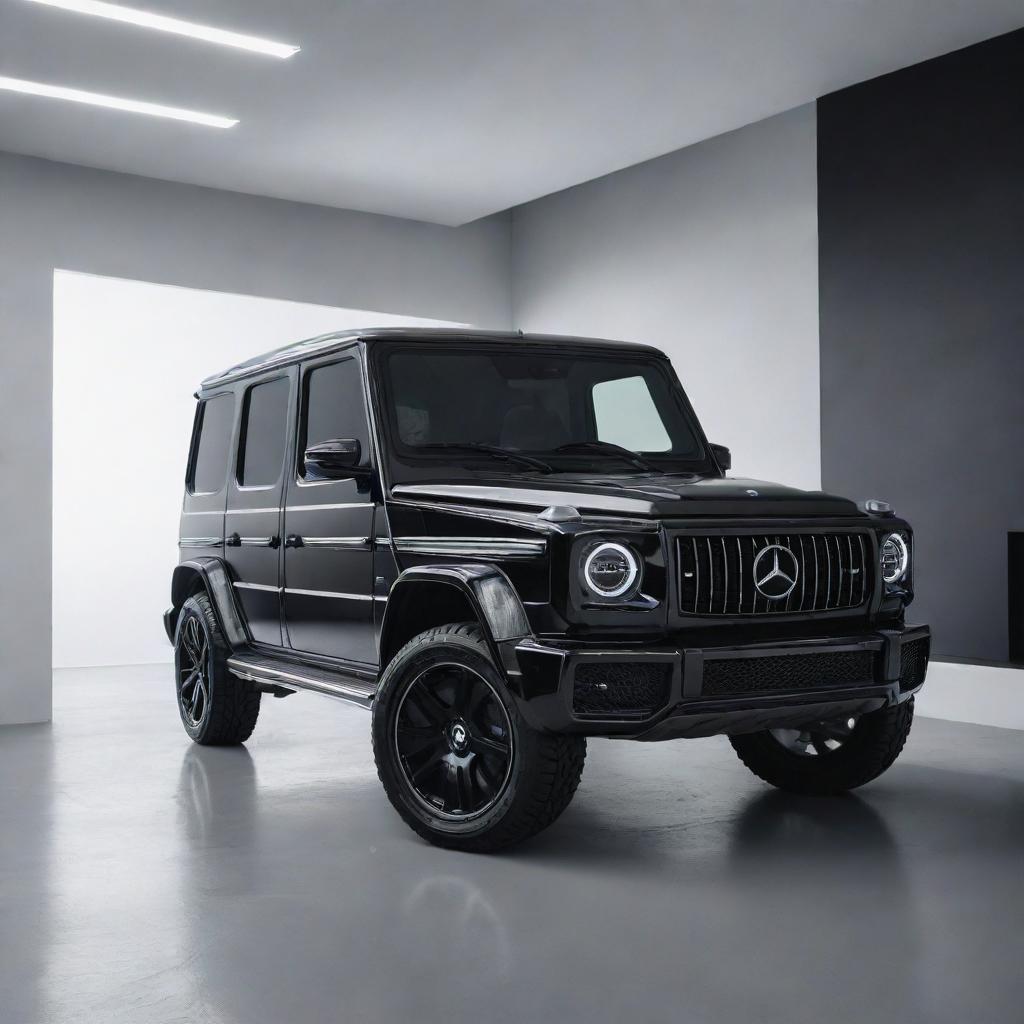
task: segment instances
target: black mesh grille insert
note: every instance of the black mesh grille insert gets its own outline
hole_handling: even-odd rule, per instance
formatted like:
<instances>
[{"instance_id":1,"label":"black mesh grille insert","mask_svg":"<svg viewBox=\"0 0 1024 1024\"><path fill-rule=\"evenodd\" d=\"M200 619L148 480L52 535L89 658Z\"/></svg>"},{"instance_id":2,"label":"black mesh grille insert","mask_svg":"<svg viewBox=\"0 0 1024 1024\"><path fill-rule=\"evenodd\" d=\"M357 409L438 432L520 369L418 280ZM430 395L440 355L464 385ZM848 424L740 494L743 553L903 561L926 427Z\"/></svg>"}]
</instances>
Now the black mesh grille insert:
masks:
<instances>
[{"instance_id":1,"label":"black mesh grille insert","mask_svg":"<svg viewBox=\"0 0 1024 1024\"><path fill-rule=\"evenodd\" d=\"M928 637L922 637L903 644L901 650L901 660L900 687L901 691L911 690L923 683L927 671L930 649L930 641Z\"/></svg>"},{"instance_id":2,"label":"black mesh grille insert","mask_svg":"<svg viewBox=\"0 0 1024 1024\"><path fill-rule=\"evenodd\" d=\"M645 717L662 708L668 701L672 667L670 663L582 662L577 666L574 677L573 706L577 714L620 715L630 717Z\"/></svg>"},{"instance_id":3,"label":"black mesh grille insert","mask_svg":"<svg viewBox=\"0 0 1024 1024\"><path fill-rule=\"evenodd\" d=\"M855 531L843 533L806 533L754 535L681 535L677 537L677 569L681 611L685 614L708 616L736 616L776 614L861 607L868 598L873 584L871 535Z\"/></svg>"},{"instance_id":4,"label":"black mesh grille insert","mask_svg":"<svg viewBox=\"0 0 1024 1024\"><path fill-rule=\"evenodd\" d=\"M723 695L781 691L795 691L872 682L874 678L874 653L869 651L841 651L797 655L711 660L704 662L703 695Z\"/></svg>"}]
</instances>

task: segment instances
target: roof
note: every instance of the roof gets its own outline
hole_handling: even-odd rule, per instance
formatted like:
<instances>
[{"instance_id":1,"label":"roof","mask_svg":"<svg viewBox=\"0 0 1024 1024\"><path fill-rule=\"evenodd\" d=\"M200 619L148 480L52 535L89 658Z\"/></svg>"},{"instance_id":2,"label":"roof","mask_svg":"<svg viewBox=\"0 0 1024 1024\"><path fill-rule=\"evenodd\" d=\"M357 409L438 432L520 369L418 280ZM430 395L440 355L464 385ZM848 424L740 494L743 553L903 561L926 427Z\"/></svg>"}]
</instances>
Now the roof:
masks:
<instances>
[{"instance_id":1,"label":"roof","mask_svg":"<svg viewBox=\"0 0 1024 1024\"><path fill-rule=\"evenodd\" d=\"M658 349L642 344L613 340L557 335L447 328L367 328L325 334L275 349L257 356L204 379L201 384L201 390L228 383L274 367L286 365L344 348L355 342L397 341L430 343L440 341L464 340L488 343L501 342L512 342L518 345L563 345L571 347L613 348L664 356Z\"/></svg>"}]
</instances>

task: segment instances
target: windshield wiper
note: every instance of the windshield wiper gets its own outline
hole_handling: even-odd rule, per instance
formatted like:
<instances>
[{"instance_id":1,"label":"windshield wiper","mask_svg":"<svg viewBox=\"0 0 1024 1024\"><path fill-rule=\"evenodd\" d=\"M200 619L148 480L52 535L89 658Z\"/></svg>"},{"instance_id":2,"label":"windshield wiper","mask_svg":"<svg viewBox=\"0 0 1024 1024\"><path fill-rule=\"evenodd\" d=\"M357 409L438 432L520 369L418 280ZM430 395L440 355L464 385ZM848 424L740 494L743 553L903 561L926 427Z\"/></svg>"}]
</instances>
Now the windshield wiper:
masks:
<instances>
[{"instance_id":1,"label":"windshield wiper","mask_svg":"<svg viewBox=\"0 0 1024 1024\"><path fill-rule=\"evenodd\" d=\"M416 450L458 450L483 453L508 462L514 463L546 473L552 473L552 467L541 460L504 447L477 442L437 442L414 446Z\"/></svg>"},{"instance_id":2,"label":"windshield wiper","mask_svg":"<svg viewBox=\"0 0 1024 1024\"><path fill-rule=\"evenodd\" d=\"M557 452L586 451L602 452L619 457L640 469L651 472L663 472L660 469L636 453L622 446L610 442L596 441L581 441L564 444L553 450Z\"/></svg>"}]
</instances>

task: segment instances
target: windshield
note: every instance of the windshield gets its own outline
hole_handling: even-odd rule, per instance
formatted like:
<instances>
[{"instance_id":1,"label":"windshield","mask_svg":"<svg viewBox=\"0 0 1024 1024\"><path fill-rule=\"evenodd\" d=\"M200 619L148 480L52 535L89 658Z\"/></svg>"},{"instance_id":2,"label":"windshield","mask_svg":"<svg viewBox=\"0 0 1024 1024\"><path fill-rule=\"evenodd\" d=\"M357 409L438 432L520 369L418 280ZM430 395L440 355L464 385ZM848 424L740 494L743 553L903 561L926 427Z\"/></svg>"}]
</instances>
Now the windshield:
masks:
<instances>
[{"instance_id":1,"label":"windshield","mask_svg":"<svg viewBox=\"0 0 1024 1024\"><path fill-rule=\"evenodd\" d=\"M388 415L392 455L406 464L443 461L476 469L501 462L519 472L658 472L699 469L706 465L706 452L686 403L664 360L625 353L612 353L498 346L462 348L432 344L392 348L379 364Z\"/></svg>"}]
</instances>

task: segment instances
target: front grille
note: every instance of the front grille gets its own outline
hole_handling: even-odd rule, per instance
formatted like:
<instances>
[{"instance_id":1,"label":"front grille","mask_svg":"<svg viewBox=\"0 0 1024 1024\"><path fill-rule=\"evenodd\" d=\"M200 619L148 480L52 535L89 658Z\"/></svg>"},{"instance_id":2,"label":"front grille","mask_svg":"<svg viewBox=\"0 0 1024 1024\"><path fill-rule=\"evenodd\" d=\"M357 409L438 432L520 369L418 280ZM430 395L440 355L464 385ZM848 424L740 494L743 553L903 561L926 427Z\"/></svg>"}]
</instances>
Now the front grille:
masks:
<instances>
[{"instance_id":1,"label":"front grille","mask_svg":"<svg viewBox=\"0 0 1024 1024\"><path fill-rule=\"evenodd\" d=\"M797 655L709 660L705 662L702 691L704 695L727 695L782 691L796 691L868 683L874 680L874 653L870 651L841 651Z\"/></svg>"},{"instance_id":2,"label":"front grille","mask_svg":"<svg viewBox=\"0 0 1024 1024\"><path fill-rule=\"evenodd\" d=\"M915 688L923 683L927 671L930 649L930 641L928 637L922 637L903 644L901 650L900 690L904 692Z\"/></svg>"},{"instance_id":3,"label":"front grille","mask_svg":"<svg viewBox=\"0 0 1024 1024\"><path fill-rule=\"evenodd\" d=\"M677 561L681 613L705 616L734 616L776 614L856 608L865 603L873 587L870 537L862 532L752 535L684 535L677 537ZM782 575L768 580L759 591L757 584L775 570L776 555ZM793 587L782 594L792 579Z\"/></svg>"},{"instance_id":4,"label":"front grille","mask_svg":"<svg viewBox=\"0 0 1024 1024\"><path fill-rule=\"evenodd\" d=\"M582 662L576 668L574 677L573 700L574 711L579 714L645 717L662 708L668 701L672 667L668 662L637 663L621 662Z\"/></svg>"}]
</instances>

